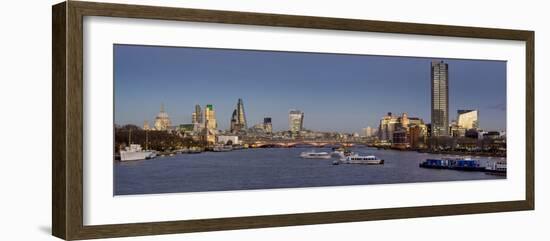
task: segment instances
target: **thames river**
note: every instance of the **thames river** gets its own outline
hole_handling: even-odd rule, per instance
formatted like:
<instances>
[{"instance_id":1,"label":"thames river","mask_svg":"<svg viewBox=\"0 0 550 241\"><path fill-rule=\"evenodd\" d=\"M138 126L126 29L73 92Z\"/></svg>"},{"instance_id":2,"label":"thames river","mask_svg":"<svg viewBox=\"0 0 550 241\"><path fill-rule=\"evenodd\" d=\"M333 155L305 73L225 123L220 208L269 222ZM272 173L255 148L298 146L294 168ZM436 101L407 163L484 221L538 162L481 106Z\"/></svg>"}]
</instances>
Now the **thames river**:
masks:
<instances>
[{"instance_id":1,"label":"thames river","mask_svg":"<svg viewBox=\"0 0 550 241\"><path fill-rule=\"evenodd\" d=\"M350 150L360 154L371 154L385 160L385 165L366 165L350 164L332 165L334 159L305 159L298 157L301 152L313 150L330 152L331 148L266 148L235 150L230 152L205 152L198 154L183 154L167 157L159 157L149 160L114 163L114 195L190 192L238 190L331 186L399 183L498 179L506 178L501 176L488 175L483 172L472 172L452 170L443 170L419 168L418 164L428 158L456 157L458 156L420 153L410 151L380 150L363 147L357 147ZM487 163L501 158L478 157L471 158Z\"/></svg>"}]
</instances>

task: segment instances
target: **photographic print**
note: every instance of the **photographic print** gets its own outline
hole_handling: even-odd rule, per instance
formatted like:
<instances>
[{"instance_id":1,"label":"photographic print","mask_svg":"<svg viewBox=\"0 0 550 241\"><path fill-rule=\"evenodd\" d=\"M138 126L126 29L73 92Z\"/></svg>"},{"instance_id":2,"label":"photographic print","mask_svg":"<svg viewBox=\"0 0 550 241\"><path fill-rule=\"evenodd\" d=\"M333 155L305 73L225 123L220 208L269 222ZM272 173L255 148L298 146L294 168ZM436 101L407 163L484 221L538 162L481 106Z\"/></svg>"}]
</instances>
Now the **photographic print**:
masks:
<instances>
[{"instance_id":1,"label":"photographic print","mask_svg":"<svg viewBox=\"0 0 550 241\"><path fill-rule=\"evenodd\" d=\"M313 16L305 16L138 5L69 1L52 6L52 235L69 240L199 232L457 215L535 210L534 170L534 97L535 31ZM507 158L513 162L507 170Z\"/></svg>"},{"instance_id":2,"label":"photographic print","mask_svg":"<svg viewBox=\"0 0 550 241\"><path fill-rule=\"evenodd\" d=\"M115 44L113 48L114 60L114 195L120 195L293 188L452 181L474 181L506 179L506 61L492 60L297 52Z\"/></svg>"}]
</instances>

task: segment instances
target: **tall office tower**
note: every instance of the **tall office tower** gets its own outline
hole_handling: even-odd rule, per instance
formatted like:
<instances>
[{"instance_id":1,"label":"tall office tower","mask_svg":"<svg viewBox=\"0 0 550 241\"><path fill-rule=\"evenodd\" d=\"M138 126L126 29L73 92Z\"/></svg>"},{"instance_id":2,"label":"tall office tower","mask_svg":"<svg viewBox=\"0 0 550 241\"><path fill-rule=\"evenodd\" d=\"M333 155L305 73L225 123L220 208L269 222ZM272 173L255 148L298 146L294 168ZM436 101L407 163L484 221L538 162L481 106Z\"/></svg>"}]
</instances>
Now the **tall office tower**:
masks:
<instances>
[{"instance_id":1,"label":"tall office tower","mask_svg":"<svg viewBox=\"0 0 550 241\"><path fill-rule=\"evenodd\" d=\"M266 133L271 134L272 132L272 121L271 117L265 117L263 121L263 128Z\"/></svg>"},{"instance_id":2,"label":"tall office tower","mask_svg":"<svg viewBox=\"0 0 550 241\"><path fill-rule=\"evenodd\" d=\"M448 69L448 65L442 61L433 61L431 64L431 126L432 136L449 136L449 112L448 114L449 105L448 101L449 99L448 94L449 88Z\"/></svg>"},{"instance_id":3,"label":"tall office tower","mask_svg":"<svg viewBox=\"0 0 550 241\"><path fill-rule=\"evenodd\" d=\"M202 111L200 105L195 105L195 110L192 114L192 123L195 124L201 124L203 122L203 118Z\"/></svg>"},{"instance_id":4,"label":"tall office tower","mask_svg":"<svg viewBox=\"0 0 550 241\"><path fill-rule=\"evenodd\" d=\"M203 139L207 144L208 145L212 145L216 143L217 125L216 119L215 112L213 108L213 105L209 104L207 104L205 110L205 118L204 122L205 128L201 131L203 131Z\"/></svg>"},{"instance_id":5,"label":"tall office tower","mask_svg":"<svg viewBox=\"0 0 550 241\"><path fill-rule=\"evenodd\" d=\"M237 133L241 131L245 131L247 128L246 118L245 116L244 105L242 99L239 98L238 101L236 109L234 110L231 118L230 127L230 131L233 133Z\"/></svg>"},{"instance_id":6,"label":"tall office tower","mask_svg":"<svg viewBox=\"0 0 550 241\"><path fill-rule=\"evenodd\" d=\"M477 129L479 128L478 115L478 110L458 110L457 113L458 115L457 120L457 124L459 128L470 129Z\"/></svg>"},{"instance_id":7,"label":"tall office tower","mask_svg":"<svg viewBox=\"0 0 550 241\"><path fill-rule=\"evenodd\" d=\"M244 106L242 99L239 98L238 100L237 107L237 120L242 129L246 129L247 128L247 124L245 115Z\"/></svg>"},{"instance_id":8,"label":"tall office tower","mask_svg":"<svg viewBox=\"0 0 550 241\"><path fill-rule=\"evenodd\" d=\"M304 113L298 110L290 110L289 115L289 129L292 133L296 133L302 130L303 129L303 125Z\"/></svg>"},{"instance_id":9,"label":"tall office tower","mask_svg":"<svg viewBox=\"0 0 550 241\"><path fill-rule=\"evenodd\" d=\"M205 110L205 127L206 129L215 130L217 129L217 123L214 108L213 110L213 105L209 104L207 104Z\"/></svg>"},{"instance_id":10,"label":"tall office tower","mask_svg":"<svg viewBox=\"0 0 550 241\"><path fill-rule=\"evenodd\" d=\"M237 118L237 109L234 109L230 122L230 131L231 133L235 133L238 132L237 121L238 123Z\"/></svg>"},{"instance_id":11,"label":"tall office tower","mask_svg":"<svg viewBox=\"0 0 550 241\"><path fill-rule=\"evenodd\" d=\"M154 128L157 130L168 130L168 129L171 125L171 121L167 113L165 112L163 103L161 106L160 111L158 114L155 119Z\"/></svg>"}]
</instances>

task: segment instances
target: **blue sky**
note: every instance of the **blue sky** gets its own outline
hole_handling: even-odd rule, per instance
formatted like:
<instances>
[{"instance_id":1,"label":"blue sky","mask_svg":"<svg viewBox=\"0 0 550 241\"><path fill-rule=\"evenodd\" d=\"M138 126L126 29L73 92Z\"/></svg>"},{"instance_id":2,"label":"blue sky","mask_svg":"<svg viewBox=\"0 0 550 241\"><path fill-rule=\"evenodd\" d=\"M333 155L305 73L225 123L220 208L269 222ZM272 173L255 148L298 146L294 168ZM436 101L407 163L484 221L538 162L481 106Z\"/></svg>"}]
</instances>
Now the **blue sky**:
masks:
<instances>
[{"instance_id":1,"label":"blue sky","mask_svg":"<svg viewBox=\"0 0 550 241\"><path fill-rule=\"evenodd\" d=\"M430 123L430 64L432 60L442 60L449 64L449 103L450 120L456 119L457 109L479 109L480 127L486 130L506 130L506 62L499 61L402 57L262 51L127 45L114 45L115 124L135 124L141 126L146 119L151 125L162 103L174 124L190 123L195 104L213 104L220 129L228 129L232 111L236 106L238 97L243 99L249 126L261 122L265 116L272 117L274 130L288 130L288 113L291 108L305 112L304 125L308 129L324 131L359 132L366 126L377 127L380 119L387 112L399 114L406 111L410 116L423 118L426 123Z\"/></svg>"}]
</instances>

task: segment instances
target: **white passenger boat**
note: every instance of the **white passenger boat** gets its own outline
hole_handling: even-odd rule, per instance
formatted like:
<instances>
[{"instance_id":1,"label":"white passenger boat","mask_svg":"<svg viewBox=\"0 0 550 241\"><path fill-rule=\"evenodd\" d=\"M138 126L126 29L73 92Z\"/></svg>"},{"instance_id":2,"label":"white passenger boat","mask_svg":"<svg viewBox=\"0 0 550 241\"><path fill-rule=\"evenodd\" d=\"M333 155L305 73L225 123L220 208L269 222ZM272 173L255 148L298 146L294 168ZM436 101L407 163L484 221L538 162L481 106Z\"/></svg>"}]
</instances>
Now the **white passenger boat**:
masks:
<instances>
[{"instance_id":1,"label":"white passenger boat","mask_svg":"<svg viewBox=\"0 0 550 241\"><path fill-rule=\"evenodd\" d=\"M371 155L367 156L363 156L356 154L348 156L347 156L340 158L339 162L332 163L335 164L340 164L338 163L347 164L358 164L377 165L384 164L384 160L380 159L375 156Z\"/></svg>"},{"instance_id":2,"label":"white passenger boat","mask_svg":"<svg viewBox=\"0 0 550 241\"><path fill-rule=\"evenodd\" d=\"M300 155L300 157L310 159L329 159L331 158L331 154L327 152L320 152L311 151L307 152L302 152Z\"/></svg>"},{"instance_id":3,"label":"white passenger boat","mask_svg":"<svg viewBox=\"0 0 550 241\"><path fill-rule=\"evenodd\" d=\"M499 161L495 161L489 164L485 167L485 171L487 174L500 175L506 175L507 169L507 164L506 160L501 160Z\"/></svg>"},{"instance_id":4,"label":"white passenger boat","mask_svg":"<svg viewBox=\"0 0 550 241\"><path fill-rule=\"evenodd\" d=\"M152 151L150 151L142 150L141 146L138 144L130 144L130 146L126 147L122 150L120 152L120 160L123 161L141 160L148 159L156 157L156 153Z\"/></svg>"}]
</instances>

